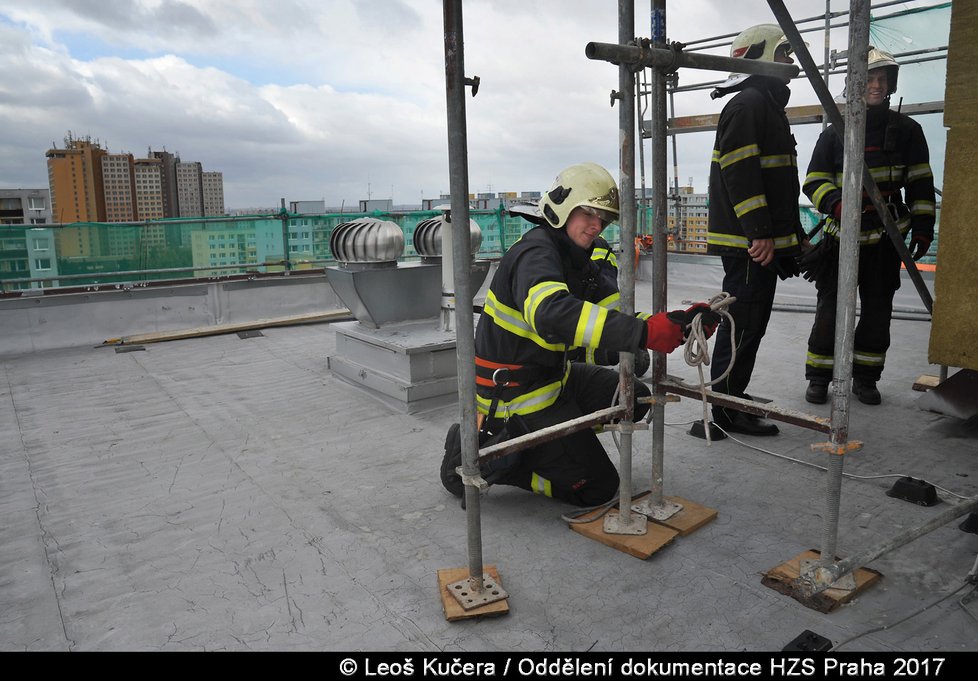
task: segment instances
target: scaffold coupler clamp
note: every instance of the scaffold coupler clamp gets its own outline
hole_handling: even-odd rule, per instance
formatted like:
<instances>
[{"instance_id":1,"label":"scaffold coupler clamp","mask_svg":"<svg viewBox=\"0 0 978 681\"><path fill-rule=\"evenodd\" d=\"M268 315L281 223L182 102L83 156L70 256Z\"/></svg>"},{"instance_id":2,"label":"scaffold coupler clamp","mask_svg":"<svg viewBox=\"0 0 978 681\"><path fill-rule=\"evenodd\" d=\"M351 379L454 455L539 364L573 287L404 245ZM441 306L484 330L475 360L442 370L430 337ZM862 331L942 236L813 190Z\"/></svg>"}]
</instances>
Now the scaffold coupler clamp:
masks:
<instances>
[{"instance_id":1,"label":"scaffold coupler clamp","mask_svg":"<svg viewBox=\"0 0 978 681\"><path fill-rule=\"evenodd\" d=\"M860 450L863 446L863 442L858 440L852 440L848 442L839 444L829 442L815 443L810 446L813 451L822 451L841 456Z\"/></svg>"}]
</instances>

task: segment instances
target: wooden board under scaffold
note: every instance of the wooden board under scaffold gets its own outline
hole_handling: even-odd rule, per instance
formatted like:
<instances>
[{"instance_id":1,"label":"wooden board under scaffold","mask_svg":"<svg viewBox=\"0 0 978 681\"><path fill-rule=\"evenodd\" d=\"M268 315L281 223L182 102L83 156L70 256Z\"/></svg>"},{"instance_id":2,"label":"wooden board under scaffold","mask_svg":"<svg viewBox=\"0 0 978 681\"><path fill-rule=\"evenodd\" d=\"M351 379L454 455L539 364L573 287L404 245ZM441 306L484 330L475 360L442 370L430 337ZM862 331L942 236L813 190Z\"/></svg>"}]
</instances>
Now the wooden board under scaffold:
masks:
<instances>
[{"instance_id":1,"label":"wooden board under scaffold","mask_svg":"<svg viewBox=\"0 0 978 681\"><path fill-rule=\"evenodd\" d=\"M505 599L467 610L463 608L455 597L449 590L449 585L469 577L469 568L449 568L438 570L437 574L440 594L446 618L449 622L479 617L494 616L508 614L509 610L508 600ZM484 572L488 574L496 583L502 585L496 566L483 566Z\"/></svg>"},{"instance_id":2,"label":"wooden board under scaffold","mask_svg":"<svg viewBox=\"0 0 978 681\"><path fill-rule=\"evenodd\" d=\"M831 587L817 594L808 594L798 586L797 581L801 573L803 561L818 561L821 553L816 550L809 550L763 573L762 584L779 592L790 596L807 607L823 613L831 612L841 605L851 601L881 579L883 575L877 571L866 568L858 568L851 575L854 579L854 588L837 588Z\"/></svg>"}]
</instances>

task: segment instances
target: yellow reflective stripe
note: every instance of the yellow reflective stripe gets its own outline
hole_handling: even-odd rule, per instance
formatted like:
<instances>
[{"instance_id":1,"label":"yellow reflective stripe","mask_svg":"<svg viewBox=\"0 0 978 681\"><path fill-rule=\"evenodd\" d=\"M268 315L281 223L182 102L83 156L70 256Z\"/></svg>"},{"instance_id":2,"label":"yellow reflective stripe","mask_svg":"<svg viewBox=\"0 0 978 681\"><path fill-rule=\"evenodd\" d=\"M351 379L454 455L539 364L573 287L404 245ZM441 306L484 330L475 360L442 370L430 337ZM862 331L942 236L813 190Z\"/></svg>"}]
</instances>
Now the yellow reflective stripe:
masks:
<instances>
[{"instance_id":1,"label":"yellow reflective stripe","mask_svg":"<svg viewBox=\"0 0 978 681\"><path fill-rule=\"evenodd\" d=\"M651 313L642 312L638 312L635 316L639 319L645 321L653 316Z\"/></svg>"},{"instance_id":2,"label":"yellow reflective stripe","mask_svg":"<svg viewBox=\"0 0 978 681\"><path fill-rule=\"evenodd\" d=\"M737 217L741 218L748 213L754 210L765 207L768 205L765 195L762 194L754 196L739 203L734 206L734 211Z\"/></svg>"},{"instance_id":3,"label":"yellow reflective stripe","mask_svg":"<svg viewBox=\"0 0 978 681\"><path fill-rule=\"evenodd\" d=\"M748 249L748 242L747 238L739 235L708 232L707 243L713 245Z\"/></svg>"},{"instance_id":4,"label":"yellow reflective stripe","mask_svg":"<svg viewBox=\"0 0 978 681\"><path fill-rule=\"evenodd\" d=\"M716 160L722 168L726 168L735 163L756 156L760 156L760 147L756 144L751 144L739 148L720 156L716 149L714 153Z\"/></svg>"},{"instance_id":5,"label":"yellow reflective stripe","mask_svg":"<svg viewBox=\"0 0 978 681\"><path fill-rule=\"evenodd\" d=\"M602 248L595 248L590 259L597 261L606 262L617 269L618 265L616 257L614 253L608 249Z\"/></svg>"},{"instance_id":6,"label":"yellow reflective stripe","mask_svg":"<svg viewBox=\"0 0 978 681\"><path fill-rule=\"evenodd\" d=\"M829 355L819 355L809 351L807 354L807 358L806 365L816 368L832 368L834 365L834 357Z\"/></svg>"},{"instance_id":7,"label":"yellow reflective stripe","mask_svg":"<svg viewBox=\"0 0 978 681\"><path fill-rule=\"evenodd\" d=\"M804 181L804 185L809 183L821 180L830 182L834 182L835 178L835 173L813 171L808 173Z\"/></svg>"},{"instance_id":8,"label":"yellow reflective stripe","mask_svg":"<svg viewBox=\"0 0 978 681\"><path fill-rule=\"evenodd\" d=\"M905 166L900 165L894 166L883 166L871 168L871 174L875 182L879 183L883 181L898 181L903 179Z\"/></svg>"},{"instance_id":9,"label":"yellow reflective stripe","mask_svg":"<svg viewBox=\"0 0 978 681\"><path fill-rule=\"evenodd\" d=\"M854 352L853 359L854 364L858 364L866 366L883 366L885 359L885 353Z\"/></svg>"},{"instance_id":10,"label":"yellow reflective stripe","mask_svg":"<svg viewBox=\"0 0 978 681\"><path fill-rule=\"evenodd\" d=\"M499 400L495 412L505 418L514 415L524 415L540 411L554 404L560 395L563 386L566 382L570 371L570 364L568 363L562 379L554 381L534 390L515 397L508 401ZM477 408L480 413L487 414L491 405L491 399L478 394L476 394Z\"/></svg>"},{"instance_id":11,"label":"yellow reflective stripe","mask_svg":"<svg viewBox=\"0 0 978 681\"><path fill-rule=\"evenodd\" d=\"M608 312L606 308L586 301L582 307L574 338L573 345L579 347L583 346L590 347L597 346L600 342Z\"/></svg>"},{"instance_id":12,"label":"yellow reflective stripe","mask_svg":"<svg viewBox=\"0 0 978 681\"><path fill-rule=\"evenodd\" d=\"M552 486L551 482L534 472L531 478L531 487L534 493L541 494L552 498Z\"/></svg>"},{"instance_id":13,"label":"yellow reflective stripe","mask_svg":"<svg viewBox=\"0 0 978 681\"><path fill-rule=\"evenodd\" d=\"M494 293L490 290L487 294L484 305L483 312L493 319L496 325L515 335L525 338L548 350L563 352L566 348L566 344L558 343L549 343L536 333L525 321L518 311L499 302Z\"/></svg>"},{"instance_id":14,"label":"yellow reflective stripe","mask_svg":"<svg viewBox=\"0 0 978 681\"><path fill-rule=\"evenodd\" d=\"M761 168L794 167L797 165L795 156L788 154L778 155L761 156L760 161Z\"/></svg>"},{"instance_id":15,"label":"yellow reflective stripe","mask_svg":"<svg viewBox=\"0 0 978 681\"><path fill-rule=\"evenodd\" d=\"M749 243L747 238L739 235L708 232L707 243L719 246L748 249ZM773 238L775 249L781 249L788 248L798 245L797 235L793 234L792 235Z\"/></svg>"},{"instance_id":16,"label":"yellow reflective stripe","mask_svg":"<svg viewBox=\"0 0 978 681\"><path fill-rule=\"evenodd\" d=\"M936 204L932 201L921 200L913 202L910 208L912 214L917 215L936 215Z\"/></svg>"},{"instance_id":17,"label":"yellow reflective stripe","mask_svg":"<svg viewBox=\"0 0 978 681\"><path fill-rule=\"evenodd\" d=\"M822 201L826 195L837 188L835 185L829 182L825 182L819 186L817 190L812 195L812 201L816 207L820 206Z\"/></svg>"},{"instance_id":18,"label":"yellow reflective stripe","mask_svg":"<svg viewBox=\"0 0 978 681\"><path fill-rule=\"evenodd\" d=\"M596 359L595 354L596 356L595 348L587 348L585 352L585 362L589 364L596 364Z\"/></svg>"},{"instance_id":19,"label":"yellow reflective stripe","mask_svg":"<svg viewBox=\"0 0 978 681\"><path fill-rule=\"evenodd\" d=\"M616 292L597 302L596 304L607 309L616 310L620 310L620 299L621 297L619 292Z\"/></svg>"},{"instance_id":20,"label":"yellow reflective stripe","mask_svg":"<svg viewBox=\"0 0 978 681\"><path fill-rule=\"evenodd\" d=\"M569 291L568 286L562 282L546 281L533 286L529 291L523 306L524 318L534 330L536 330L535 317L536 311L542 301L554 294L564 291Z\"/></svg>"},{"instance_id":21,"label":"yellow reflective stripe","mask_svg":"<svg viewBox=\"0 0 978 681\"><path fill-rule=\"evenodd\" d=\"M933 175L929 163L910 165L907 170L907 181L912 182L920 179L932 177Z\"/></svg>"}]
</instances>

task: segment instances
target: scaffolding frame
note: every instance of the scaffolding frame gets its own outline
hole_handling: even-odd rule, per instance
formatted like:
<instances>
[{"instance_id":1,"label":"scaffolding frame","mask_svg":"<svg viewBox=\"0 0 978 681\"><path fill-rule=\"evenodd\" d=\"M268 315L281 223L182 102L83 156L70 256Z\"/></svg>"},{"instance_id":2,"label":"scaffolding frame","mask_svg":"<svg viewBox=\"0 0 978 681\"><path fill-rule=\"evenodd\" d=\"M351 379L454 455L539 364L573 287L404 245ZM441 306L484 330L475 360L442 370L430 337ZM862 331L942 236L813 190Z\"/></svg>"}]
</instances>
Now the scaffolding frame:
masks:
<instances>
[{"instance_id":1,"label":"scaffolding frame","mask_svg":"<svg viewBox=\"0 0 978 681\"><path fill-rule=\"evenodd\" d=\"M800 595L816 594L871 560L977 508L978 498L961 503L929 521L846 560L835 562L843 457L861 445L849 439L849 394L853 348L861 195L865 187L900 253L929 311L933 302L864 162L866 62L858 59L848 63L847 119L858 124L845 127L845 159L837 325L833 407L830 422L795 411L705 391L709 402L831 434L831 442L812 446L827 452L826 509L820 561L803 572L794 585ZM667 281L666 251L668 179L666 169L667 75L681 67L734 71L792 78L800 72L797 66L690 53L666 42L666 0L651 0L652 39L636 39L634 27L635 0L618 0L619 44L589 43L584 51L588 59L610 61L619 68L619 105L621 243L633 244L636 230L635 161L638 70L651 67L651 104L653 243L652 313L665 312ZM611 532L628 535L656 509L664 509L664 410L670 393L702 396L666 378L666 354L652 353L652 493L639 521L631 514L632 458L634 355L623 352L619 370L621 400L616 406L479 450L476 420L474 325L470 314L457 318L457 350L464 492L468 538L468 584L480 603L490 602L484 592L496 589L492 578L483 573L479 490L484 487L478 464L618 418L620 464L619 516ZM473 310L473 294L466 265L469 251L467 152L464 96L466 84L477 87L478 78L464 78L461 0L443 0L445 24L446 89L452 205L452 245L456 309ZM842 117L782 0L767 0L826 110L841 131ZM850 0L850 54L865 54L868 46L870 0ZM635 251L625 246L620 271L622 313L634 313Z\"/></svg>"}]
</instances>

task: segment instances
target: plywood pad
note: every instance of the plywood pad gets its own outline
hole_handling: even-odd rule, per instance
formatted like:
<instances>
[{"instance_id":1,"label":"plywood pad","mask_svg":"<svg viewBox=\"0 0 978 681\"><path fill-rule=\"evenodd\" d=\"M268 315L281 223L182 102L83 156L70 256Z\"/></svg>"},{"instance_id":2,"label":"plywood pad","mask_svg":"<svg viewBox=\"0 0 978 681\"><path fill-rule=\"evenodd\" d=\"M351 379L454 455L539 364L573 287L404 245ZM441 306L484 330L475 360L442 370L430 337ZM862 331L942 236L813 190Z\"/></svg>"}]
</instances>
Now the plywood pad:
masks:
<instances>
[{"instance_id":1,"label":"plywood pad","mask_svg":"<svg viewBox=\"0 0 978 681\"><path fill-rule=\"evenodd\" d=\"M841 605L855 598L882 578L882 573L866 568L860 568L852 573L857 587L852 591L830 588L818 594L807 595L795 585L800 574L802 560L818 560L821 552L814 550L809 550L773 568L763 575L762 584L779 592L790 596L804 605L823 613L831 612Z\"/></svg>"},{"instance_id":2,"label":"plywood pad","mask_svg":"<svg viewBox=\"0 0 978 681\"><path fill-rule=\"evenodd\" d=\"M438 570L437 574L440 594L445 614L446 620L455 621L477 617L505 615L509 612L508 600L505 599L465 611L448 589L448 585L469 577L469 568L451 568ZM483 566L484 572L489 574L499 585L503 587L496 566Z\"/></svg>"},{"instance_id":3,"label":"plywood pad","mask_svg":"<svg viewBox=\"0 0 978 681\"><path fill-rule=\"evenodd\" d=\"M683 506L682 510L669 518L662 520L649 518L650 522L654 522L676 530L680 536L685 536L706 525L717 517L718 511L701 505L683 498L666 496L664 500ZM649 493L635 499L633 504L640 503L652 494Z\"/></svg>"},{"instance_id":4,"label":"plywood pad","mask_svg":"<svg viewBox=\"0 0 978 681\"><path fill-rule=\"evenodd\" d=\"M648 523L647 533L643 535L627 535L609 534L604 531L604 516L597 510L580 518L587 522L578 522L570 524L571 529L587 537L644 560L673 540L680 533L674 529L653 523ZM593 520L587 521L590 516Z\"/></svg>"},{"instance_id":5,"label":"plywood pad","mask_svg":"<svg viewBox=\"0 0 978 681\"><path fill-rule=\"evenodd\" d=\"M932 375L921 375L913 384L912 389L915 391L925 392L940 385L940 378Z\"/></svg>"}]
</instances>

